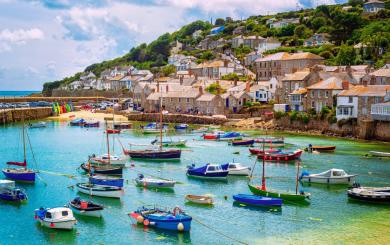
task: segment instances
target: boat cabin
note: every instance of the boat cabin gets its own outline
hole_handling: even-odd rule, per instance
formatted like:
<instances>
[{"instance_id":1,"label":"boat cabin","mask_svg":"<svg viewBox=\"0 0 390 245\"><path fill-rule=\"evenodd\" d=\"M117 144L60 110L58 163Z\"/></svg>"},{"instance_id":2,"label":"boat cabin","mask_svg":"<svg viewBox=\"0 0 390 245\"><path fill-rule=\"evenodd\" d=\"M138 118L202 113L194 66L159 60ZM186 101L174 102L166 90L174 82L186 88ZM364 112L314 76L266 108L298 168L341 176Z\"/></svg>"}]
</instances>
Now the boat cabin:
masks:
<instances>
[{"instance_id":1,"label":"boat cabin","mask_svg":"<svg viewBox=\"0 0 390 245\"><path fill-rule=\"evenodd\" d=\"M72 218L73 216L73 212L68 208L52 208L54 209L49 209L45 214L45 219L59 220L61 219Z\"/></svg>"},{"instance_id":2,"label":"boat cabin","mask_svg":"<svg viewBox=\"0 0 390 245\"><path fill-rule=\"evenodd\" d=\"M341 169L331 169L327 171L320 175L323 175L325 177L342 177L347 175L345 171Z\"/></svg>"},{"instance_id":3,"label":"boat cabin","mask_svg":"<svg viewBox=\"0 0 390 245\"><path fill-rule=\"evenodd\" d=\"M224 170L220 167L222 166L216 165L208 165L207 170L205 171L210 172L219 172Z\"/></svg>"}]
</instances>

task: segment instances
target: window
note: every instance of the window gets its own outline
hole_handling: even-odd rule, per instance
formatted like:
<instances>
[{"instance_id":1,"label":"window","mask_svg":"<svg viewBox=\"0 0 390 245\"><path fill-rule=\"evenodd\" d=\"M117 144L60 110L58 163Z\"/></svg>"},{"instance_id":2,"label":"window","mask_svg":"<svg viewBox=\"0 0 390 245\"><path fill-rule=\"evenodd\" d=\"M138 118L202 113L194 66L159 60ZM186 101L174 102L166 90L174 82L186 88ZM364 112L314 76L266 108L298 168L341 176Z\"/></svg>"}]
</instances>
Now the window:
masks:
<instances>
[{"instance_id":1,"label":"window","mask_svg":"<svg viewBox=\"0 0 390 245\"><path fill-rule=\"evenodd\" d=\"M262 72L260 72L260 77L262 77Z\"/></svg>"},{"instance_id":2,"label":"window","mask_svg":"<svg viewBox=\"0 0 390 245\"><path fill-rule=\"evenodd\" d=\"M181 98L179 98L178 101L181 102Z\"/></svg>"},{"instance_id":3,"label":"window","mask_svg":"<svg viewBox=\"0 0 390 245\"><path fill-rule=\"evenodd\" d=\"M325 91L325 97L328 98L329 96L329 91Z\"/></svg>"},{"instance_id":4,"label":"window","mask_svg":"<svg viewBox=\"0 0 390 245\"><path fill-rule=\"evenodd\" d=\"M314 108L315 108L315 102L313 100L311 103L311 107Z\"/></svg>"},{"instance_id":5,"label":"window","mask_svg":"<svg viewBox=\"0 0 390 245\"><path fill-rule=\"evenodd\" d=\"M52 214L50 212L46 212L45 217L46 218L51 219L52 218Z\"/></svg>"},{"instance_id":6,"label":"window","mask_svg":"<svg viewBox=\"0 0 390 245\"><path fill-rule=\"evenodd\" d=\"M374 97L374 103L376 104L381 102L381 97Z\"/></svg>"},{"instance_id":7,"label":"window","mask_svg":"<svg viewBox=\"0 0 390 245\"><path fill-rule=\"evenodd\" d=\"M190 99L188 97L186 100L188 104L190 100Z\"/></svg>"},{"instance_id":8,"label":"window","mask_svg":"<svg viewBox=\"0 0 390 245\"><path fill-rule=\"evenodd\" d=\"M272 89L272 84L270 84L270 89Z\"/></svg>"},{"instance_id":9,"label":"window","mask_svg":"<svg viewBox=\"0 0 390 245\"><path fill-rule=\"evenodd\" d=\"M272 75L272 72L269 72L269 77L273 76Z\"/></svg>"},{"instance_id":10,"label":"window","mask_svg":"<svg viewBox=\"0 0 390 245\"><path fill-rule=\"evenodd\" d=\"M274 67L276 67L276 62L274 62Z\"/></svg>"},{"instance_id":11,"label":"window","mask_svg":"<svg viewBox=\"0 0 390 245\"><path fill-rule=\"evenodd\" d=\"M310 92L311 97L314 98L314 91L312 89Z\"/></svg>"},{"instance_id":12,"label":"window","mask_svg":"<svg viewBox=\"0 0 390 245\"><path fill-rule=\"evenodd\" d=\"M215 167L213 166L209 166L208 169L208 171L215 171Z\"/></svg>"},{"instance_id":13,"label":"window","mask_svg":"<svg viewBox=\"0 0 390 245\"><path fill-rule=\"evenodd\" d=\"M318 90L317 93L317 97L320 98L321 96L321 90Z\"/></svg>"},{"instance_id":14,"label":"window","mask_svg":"<svg viewBox=\"0 0 390 245\"><path fill-rule=\"evenodd\" d=\"M349 96L348 104L349 103L353 103L353 97Z\"/></svg>"},{"instance_id":15,"label":"window","mask_svg":"<svg viewBox=\"0 0 390 245\"><path fill-rule=\"evenodd\" d=\"M62 211L62 216L68 216L68 211Z\"/></svg>"}]
</instances>

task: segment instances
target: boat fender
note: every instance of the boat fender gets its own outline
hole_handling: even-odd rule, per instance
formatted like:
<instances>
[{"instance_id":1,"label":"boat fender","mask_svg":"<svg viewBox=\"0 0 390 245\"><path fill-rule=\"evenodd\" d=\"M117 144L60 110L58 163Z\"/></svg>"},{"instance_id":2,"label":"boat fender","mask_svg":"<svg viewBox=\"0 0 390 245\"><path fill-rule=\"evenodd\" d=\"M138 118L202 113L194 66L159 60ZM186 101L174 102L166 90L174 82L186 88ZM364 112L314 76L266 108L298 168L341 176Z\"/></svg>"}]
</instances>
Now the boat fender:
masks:
<instances>
[{"instance_id":1,"label":"boat fender","mask_svg":"<svg viewBox=\"0 0 390 245\"><path fill-rule=\"evenodd\" d=\"M183 223L180 222L177 226L178 231L183 231L184 230L184 226Z\"/></svg>"},{"instance_id":2,"label":"boat fender","mask_svg":"<svg viewBox=\"0 0 390 245\"><path fill-rule=\"evenodd\" d=\"M136 219L138 223L142 224L144 220L143 216L139 215Z\"/></svg>"},{"instance_id":3,"label":"boat fender","mask_svg":"<svg viewBox=\"0 0 390 245\"><path fill-rule=\"evenodd\" d=\"M143 222L144 226L149 226L150 223L148 219L145 219Z\"/></svg>"},{"instance_id":4,"label":"boat fender","mask_svg":"<svg viewBox=\"0 0 390 245\"><path fill-rule=\"evenodd\" d=\"M285 161L288 161L288 157L285 157Z\"/></svg>"},{"instance_id":5,"label":"boat fender","mask_svg":"<svg viewBox=\"0 0 390 245\"><path fill-rule=\"evenodd\" d=\"M55 225L52 221L50 224L50 228L51 226L52 228L56 226Z\"/></svg>"},{"instance_id":6,"label":"boat fender","mask_svg":"<svg viewBox=\"0 0 390 245\"><path fill-rule=\"evenodd\" d=\"M281 160L280 159L280 157L277 157L277 161Z\"/></svg>"}]
</instances>

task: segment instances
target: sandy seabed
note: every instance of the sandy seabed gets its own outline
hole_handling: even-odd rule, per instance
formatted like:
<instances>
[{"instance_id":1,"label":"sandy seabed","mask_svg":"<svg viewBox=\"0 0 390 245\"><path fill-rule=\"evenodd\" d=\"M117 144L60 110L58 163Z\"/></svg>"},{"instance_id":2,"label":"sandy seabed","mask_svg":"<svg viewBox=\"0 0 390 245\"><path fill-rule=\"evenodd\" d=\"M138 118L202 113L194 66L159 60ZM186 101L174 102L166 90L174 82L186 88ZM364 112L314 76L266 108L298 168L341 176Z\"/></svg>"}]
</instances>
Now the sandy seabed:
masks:
<instances>
[{"instance_id":1,"label":"sandy seabed","mask_svg":"<svg viewBox=\"0 0 390 245\"><path fill-rule=\"evenodd\" d=\"M69 121L67 120L72 120L78 118L82 118L86 120L90 120L92 119L100 121L102 121L106 118L112 118L114 114L110 113L94 113L90 111L72 111L74 112L70 112L62 114L58 116L54 116L47 118L49 119L60 120ZM126 117L122 115L115 115L115 120L116 122L121 121L126 122L128 121L127 117Z\"/></svg>"}]
</instances>

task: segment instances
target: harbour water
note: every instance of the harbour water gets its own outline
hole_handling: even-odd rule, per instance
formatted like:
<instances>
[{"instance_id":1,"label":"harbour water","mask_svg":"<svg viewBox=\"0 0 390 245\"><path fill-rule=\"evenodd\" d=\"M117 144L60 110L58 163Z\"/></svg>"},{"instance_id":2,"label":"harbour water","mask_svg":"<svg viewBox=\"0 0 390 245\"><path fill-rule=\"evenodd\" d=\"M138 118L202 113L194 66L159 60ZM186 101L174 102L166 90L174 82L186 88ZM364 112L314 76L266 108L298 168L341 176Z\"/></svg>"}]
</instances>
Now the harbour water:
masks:
<instances>
[{"instance_id":1,"label":"harbour water","mask_svg":"<svg viewBox=\"0 0 390 245\"><path fill-rule=\"evenodd\" d=\"M313 194L309 205L284 204L281 210L258 209L233 205L232 194L249 193L246 177L229 177L226 182L218 182L190 179L185 174L187 165L194 164L200 165L210 162L222 164L233 160L249 166L253 165L255 158L249 155L248 148L228 146L228 142L203 141L199 134L172 135L173 138L187 139L188 143L179 162L156 162L132 161L136 167L125 169L124 174L126 181L124 194L121 200L116 200L94 197L94 201L106 206L102 219L77 217L78 223L74 231L60 231L43 228L34 219L33 210L42 206L47 207L62 206L77 195L87 199L88 197L71 188L75 184L86 180L77 168L91 153L103 153L105 148L103 129L88 129L77 127L69 127L66 122L49 121L47 128L28 130L29 136L36 161L36 165L29 149L28 160L32 167L41 170L40 177L34 185L20 184L27 192L29 199L26 204L16 205L0 202L0 244L181 244L239 244L234 239L249 244L360 244L389 244L390 207L382 205L371 205L348 200L345 186L300 186L300 189ZM292 149L303 148L310 144L337 145L336 153L309 154L305 153L301 156L303 169L315 173L334 168L344 169L348 173L359 174L357 181L366 186L390 186L390 159L363 157L370 150L385 151L390 152L390 144L324 137L285 135L287 142L293 145ZM157 204L173 208L178 205L194 217L191 232L187 234L178 234L136 226L127 214L141 205ZM294 163L266 163L267 188L295 191L296 167ZM0 160L3 165L8 161L22 160L22 145L20 141L20 124L0 127ZM156 176L173 179L180 182L173 191L156 191L135 187L133 180L139 171ZM212 194L216 202L214 207L207 207L185 204L184 195L189 194ZM121 143L127 147L128 143L147 144L156 136L145 136L135 131L120 134ZM255 167L255 177L261 176L261 162ZM121 153L120 144L115 140L114 152ZM260 178L253 180L259 183Z\"/></svg>"},{"instance_id":2,"label":"harbour water","mask_svg":"<svg viewBox=\"0 0 390 245\"><path fill-rule=\"evenodd\" d=\"M0 98L3 97L20 97L27 96L31 94L41 92L39 91L1 91L0 89Z\"/></svg>"}]
</instances>

